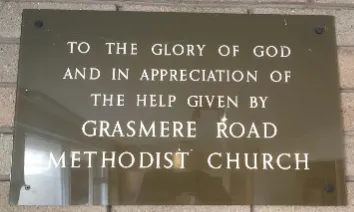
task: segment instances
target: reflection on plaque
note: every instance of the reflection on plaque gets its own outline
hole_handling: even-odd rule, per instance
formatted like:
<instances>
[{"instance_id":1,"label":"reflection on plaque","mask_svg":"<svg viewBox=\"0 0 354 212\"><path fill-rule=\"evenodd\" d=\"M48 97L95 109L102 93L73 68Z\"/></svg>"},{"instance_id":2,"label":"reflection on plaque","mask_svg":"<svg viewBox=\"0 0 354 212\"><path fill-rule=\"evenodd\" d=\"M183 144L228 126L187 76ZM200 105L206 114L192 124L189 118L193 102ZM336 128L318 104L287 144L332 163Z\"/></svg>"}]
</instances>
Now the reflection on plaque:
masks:
<instances>
[{"instance_id":1,"label":"reflection on plaque","mask_svg":"<svg viewBox=\"0 0 354 212\"><path fill-rule=\"evenodd\" d=\"M13 162L11 178L10 203L17 205L246 205L346 205L344 160L334 22L331 16L299 16L170 13L25 10L23 15L16 109Z\"/></svg>"}]
</instances>

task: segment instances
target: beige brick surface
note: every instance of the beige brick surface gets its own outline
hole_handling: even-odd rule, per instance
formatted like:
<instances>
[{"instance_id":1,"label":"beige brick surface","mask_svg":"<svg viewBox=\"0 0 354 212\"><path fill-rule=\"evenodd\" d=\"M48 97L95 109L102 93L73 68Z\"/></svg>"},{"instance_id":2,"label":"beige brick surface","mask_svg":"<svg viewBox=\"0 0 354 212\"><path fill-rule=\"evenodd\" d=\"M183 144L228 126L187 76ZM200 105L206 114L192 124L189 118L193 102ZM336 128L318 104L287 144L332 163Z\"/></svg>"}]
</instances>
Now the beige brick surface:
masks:
<instances>
[{"instance_id":1,"label":"beige brick surface","mask_svg":"<svg viewBox=\"0 0 354 212\"><path fill-rule=\"evenodd\" d=\"M106 207L102 206L69 206L71 207L65 206L49 206L51 207L45 206L10 206L8 203L8 198L10 186L8 182L0 182L0 212L106 212Z\"/></svg>"},{"instance_id":2,"label":"beige brick surface","mask_svg":"<svg viewBox=\"0 0 354 212\"><path fill-rule=\"evenodd\" d=\"M168 5L173 7L183 5L188 6L205 6L212 5L216 10L219 5L220 9L221 7L230 6L237 6L241 4L244 5L270 4L274 3L276 4L280 3L289 4L297 3L295 4L301 3L305 3L308 1L306 0L285 0L287 1L281 0L146 0L144 1L136 2L132 1L125 3L124 4L120 6L127 5ZM197 9L198 11L198 8L194 8Z\"/></svg>"},{"instance_id":3,"label":"beige brick surface","mask_svg":"<svg viewBox=\"0 0 354 212\"><path fill-rule=\"evenodd\" d=\"M348 205L346 206L330 207L324 207L304 206L255 206L254 208L254 212L353 212L354 210L354 183L347 183L348 195Z\"/></svg>"},{"instance_id":4,"label":"beige brick surface","mask_svg":"<svg viewBox=\"0 0 354 212\"><path fill-rule=\"evenodd\" d=\"M354 93L343 93L341 94L342 108L342 113L344 125L344 130L347 131L354 131Z\"/></svg>"},{"instance_id":5,"label":"beige brick surface","mask_svg":"<svg viewBox=\"0 0 354 212\"><path fill-rule=\"evenodd\" d=\"M250 212L250 206L114 206L113 209L114 212L207 212L205 211L212 212Z\"/></svg>"},{"instance_id":6,"label":"beige brick surface","mask_svg":"<svg viewBox=\"0 0 354 212\"><path fill-rule=\"evenodd\" d=\"M337 45L354 45L354 29L353 25L354 21L354 10L342 9L278 9L264 8L262 9L257 7L254 11L255 14L287 14L292 15L290 14L297 15L331 15L335 16L336 25L337 39Z\"/></svg>"},{"instance_id":7,"label":"beige brick surface","mask_svg":"<svg viewBox=\"0 0 354 212\"><path fill-rule=\"evenodd\" d=\"M346 136L345 139L345 148L346 164L346 168L347 176L354 176L354 136Z\"/></svg>"},{"instance_id":8,"label":"beige brick surface","mask_svg":"<svg viewBox=\"0 0 354 212\"><path fill-rule=\"evenodd\" d=\"M12 126L13 124L14 115L15 101L15 89L13 88L0 88L0 127L3 126Z\"/></svg>"},{"instance_id":9,"label":"beige brick surface","mask_svg":"<svg viewBox=\"0 0 354 212\"><path fill-rule=\"evenodd\" d=\"M120 8L121 11L140 11L161 12L189 12L210 13L246 13L247 11L246 9L236 8L217 8L197 7L193 7L183 6L179 7L167 6L158 6L144 5L146 6L138 5L133 5L125 4L127 5L122 5Z\"/></svg>"},{"instance_id":10,"label":"beige brick surface","mask_svg":"<svg viewBox=\"0 0 354 212\"><path fill-rule=\"evenodd\" d=\"M340 83L342 88L354 88L354 48L339 48L338 53L339 72L340 78Z\"/></svg>"},{"instance_id":11,"label":"beige brick surface","mask_svg":"<svg viewBox=\"0 0 354 212\"><path fill-rule=\"evenodd\" d=\"M0 134L0 175L5 175L10 174L11 170L11 162L12 144L13 136L11 135L6 135Z\"/></svg>"},{"instance_id":12,"label":"beige brick surface","mask_svg":"<svg viewBox=\"0 0 354 212\"><path fill-rule=\"evenodd\" d=\"M19 54L19 46L17 45L0 45L0 82L16 82L17 73L17 69Z\"/></svg>"},{"instance_id":13,"label":"beige brick surface","mask_svg":"<svg viewBox=\"0 0 354 212\"><path fill-rule=\"evenodd\" d=\"M20 37L21 20L22 14L23 9L54 9L77 10L110 10L114 11L116 9L115 5L111 4L104 5L98 4L73 4L55 3L51 3L17 2L6 2L3 6L0 12L0 36L7 37Z\"/></svg>"},{"instance_id":14,"label":"beige brick surface","mask_svg":"<svg viewBox=\"0 0 354 212\"><path fill-rule=\"evenodd\" d=\"M354 0L314 0L315 3L319 3L330 4L354 4Z\"/></svg>"}]
</instances>

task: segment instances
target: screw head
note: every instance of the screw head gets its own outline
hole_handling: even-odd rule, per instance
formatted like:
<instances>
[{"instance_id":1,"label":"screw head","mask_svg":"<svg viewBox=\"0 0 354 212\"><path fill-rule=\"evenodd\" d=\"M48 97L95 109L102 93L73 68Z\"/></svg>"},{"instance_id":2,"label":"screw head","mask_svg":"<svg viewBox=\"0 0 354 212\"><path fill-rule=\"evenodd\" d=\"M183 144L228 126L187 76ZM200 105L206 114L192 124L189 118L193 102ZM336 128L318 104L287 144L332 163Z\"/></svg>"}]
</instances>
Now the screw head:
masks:
<instances>
[{"instance_id":1,"label":"screw head","mask_svg":"<svg viewBox=\"0 0 354 212\"><path fill-rule=\"evenodd\" d=\"M36 28L42 28L44 25L43 21L39 20L36 20L34 24Z\"/></svg>"},{"instance_id":2,"label":"screw head","mask_svg":"<svg viewBox=\"0 0 354 212\"><path fill-rule=\"evenodd\" d=\"M315 27L315 30L316 34L323 34L325 32L325 28L320 26L316 26L318 27Z\"/></svg>"},{"instance_id":3,"label":"screw head","mask_svg":"<svg viewBox=\"0 0 354 212\"><path fill-rule=\"evenodd\" d=\"M334 191L334 186L330 184L327 185L326 184L324 188L325 192L330 193Z\"/></svg>"},{"instance_id":4,"label":"screw head","mask_svg":"<svg viewBox=\"0 0 354 212\"><path fill-rule=\"evenodd\" d=\"M25 185L25 190L30 190L31 189L30 185Z\"/></svg>"}]
</instances>

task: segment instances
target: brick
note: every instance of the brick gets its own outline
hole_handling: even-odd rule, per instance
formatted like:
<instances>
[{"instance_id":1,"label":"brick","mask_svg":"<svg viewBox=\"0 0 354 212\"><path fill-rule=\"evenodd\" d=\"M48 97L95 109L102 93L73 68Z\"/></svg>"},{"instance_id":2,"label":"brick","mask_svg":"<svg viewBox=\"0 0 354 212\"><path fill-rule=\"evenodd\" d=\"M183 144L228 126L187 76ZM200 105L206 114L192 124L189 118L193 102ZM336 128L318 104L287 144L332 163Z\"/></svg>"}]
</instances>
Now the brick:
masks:
<instances>
[{"instance_id":1,"label":"brick","mask_svg":"<svg viewBox=\"0 0 354 212\"><path fill-rule=\"evenodd\" d=\"M106 212L106 207L102 206L13 206L8 204L8 196L10 187L10 183L8 182L0 182L0 212L46 212L50 211L61 212Z\"/></svg>"},{"instance_id":2,"label":"brick","mask_svg":"<svg viewBox=\"0 0 354 212\"><path fill-rule=\"evenodd\" d=\"M0 212L7 212L6 206L8 203L9 187L10 189L9 182L0 182Z\"/></svg>"},{"instance_id":3,"label":"brick","mask_svg":"<svg viewBox=\"0 0 354 212\"><path fill-rule=\"evenodd\" d=\"M70 4L64 3L49 3L17 2L6 2L0 12L0 36L7 37L20 37L20 33L22 14L22 9L54 9L77 10L108 10L113 11L117 8L112 4L107 5L105 4L76 4L68 3Z\"/></svg>"},{"instance_id":4,"label":"brick","mask_svg":"<svg viewBox=\"0 0 354 212\"><path fill-rule=\"evenodd\" d=\"M0 127L3 126L12 126L13 124L14 118L15 98L15 89L13 88L0 88Z\"/></svg>"},{"instance_id":5,"label":"brick","mask_svg":"<svg viewBox=\"0 0 354 212\"><path fill-rule=\"evenodd\" d=\"M334 212L332 211L341 212L350 212L354 211L354 184L352 181L351 183L347 183L348 197L348 205L346 206L323 207L307 206L254 206L254 212Z\"/></svg>"},{"instance_id":6,"label":"brick","mask_svg":"<svg viewBox=\"0 0 354 212\"><path fill-rule=\"evenodd\" d=\"M354 136L346 136L345 139L345 144L346 168L347 176L354 176Z\"/></svg>"},{"instance_id":7,"label":"brick","mask_svg":"<svg viewBox=\"0 0 354 212\"><path fill-rule=\"evenodd\" d=\"M235 211L240 212L250 212L250 206L200 206L193 205L191 206L113 206L113 212L201 212L205 211L220 212L231 212Z\"/></svg>"},{"instance_id":8,"label":"brick","mask_svg":"<svg viewBox=\"0 0 354 212\"><path fill-rule=\"evenodd\" d=\"M342 88L354 88L354 48L339 48L338 51L339 74L340 78L340 83Z\"/></svg>"},{"instance_id":9,"label":"brick","mask_svg":"<svg viewBox=\"0 0 354 212\"><path fill-rule=\"evenodd\" d=\"M217 8L197 7L187 7L163 6L159 6L139 5L122 5L120 9L122 11L136 11L157 12L189 12L194 13L192 12L199 13L246 13L247 11L246 9L238 8Z\"/></svg>"},{"instance_id":10,"label":"brick","mask_svg":"<svg viewBox=\"0 0 354 212\"><path fill-rule=\"evenodd\" d=\"M316 0L313 2L317 3L330 4L354 4L354 0Z\"/></svg>"},{"instance_id":11,"label":"brick","mask_svg":"<svg viewBox=\"0 0 354 212\"><path fill-rule=\"evenodd\" d=\"M342 113L344 125L344 130L347 131L354 131L354 93L342 93L341 95Z\"/></svg>"},{"instance_id":12,"label":"brick","mask_svg":"<svg viewBox=\"0 0 354 212\"><path fill-rule=\"evenodd\" d=\"M11 164L12 148L12 144L13 136L11 135L6 135L0 134L0 175L5 175L10 174L11 170Z\"/></svg>"},{"instance_id":13,"label":"brick","mask_svg":"<svg viewBox=\"0 0 354 212\"><path fill-rule=\"evenodd\" d=\"M0 61L0 82L16 82L19 53L19 46L17 45L8 45L4 44L6 45L0 45L0 58L2 58Z\"/></svg>"},{"instance_id":14,"label":"brick","mask_svg":"<svg viewBox=\"0 0 354 212\"><path fill-rule=\"evenodd\" d=\"M336 27L337 39L337 45L354 45L354 29L353 25L354 21L354 10L342 9L278 9L264 8L262 9L257 7L254 11L255 14L277 14L300 15L330 15L335 16Z\"/></svg>"}]
</instances>

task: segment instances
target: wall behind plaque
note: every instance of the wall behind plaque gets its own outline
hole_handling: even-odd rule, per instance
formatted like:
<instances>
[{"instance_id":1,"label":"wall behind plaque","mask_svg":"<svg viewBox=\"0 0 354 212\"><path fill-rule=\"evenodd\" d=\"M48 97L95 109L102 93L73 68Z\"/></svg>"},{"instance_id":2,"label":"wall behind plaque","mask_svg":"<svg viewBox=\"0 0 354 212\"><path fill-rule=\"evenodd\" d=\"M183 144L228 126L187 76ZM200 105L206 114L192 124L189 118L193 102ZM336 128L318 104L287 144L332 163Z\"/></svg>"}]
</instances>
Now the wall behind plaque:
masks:
<instances>
[{"instance_id":1,"label":"wall behind plaque","mask_svg":"<svg viewBox=\"0 0 354 212\"><path fill-rule=\"evenodd\" d=\"M12 131L17 70L18 51L20 34L21 14L23 9L59 9L110 10L148 11L203 12L244 13L265 14L319 14L334 15L336 19L338 52L340 68L341 88L342 108L347 156L347 170L349 205L345 207L295 207L287 206L281 207L270 206L272 207L262 206L252 207L246 206L180 207L147 206L140 208L135 206L113 207L112 211L179 211L183 210L188 211L237 211L246 212L250 211L265 212L282 211L286 212L301 211L331 212L336 210L345 212L354 211L354 174L354 48L354 0L250 0L202 1L184 0L132 1L123 2L119 1L101 1L89 0L71 1L74 3L66 3L70 1L58 0L51 1L41 0L35 2L23 0L11 1L1 0L0 5L0 135L0 188L0 211L84 211L107 211L109 208L98 206L66 207L24 207L8 206L9 175L11 164L12 138Z\"/></svg>"}]
</instances>

